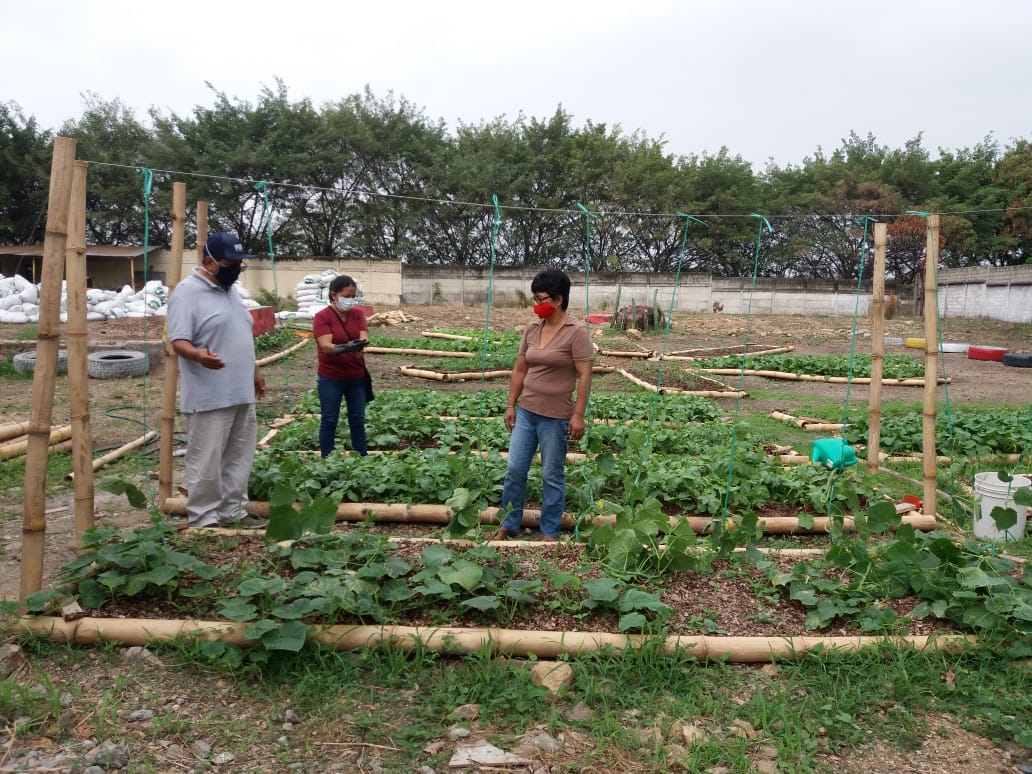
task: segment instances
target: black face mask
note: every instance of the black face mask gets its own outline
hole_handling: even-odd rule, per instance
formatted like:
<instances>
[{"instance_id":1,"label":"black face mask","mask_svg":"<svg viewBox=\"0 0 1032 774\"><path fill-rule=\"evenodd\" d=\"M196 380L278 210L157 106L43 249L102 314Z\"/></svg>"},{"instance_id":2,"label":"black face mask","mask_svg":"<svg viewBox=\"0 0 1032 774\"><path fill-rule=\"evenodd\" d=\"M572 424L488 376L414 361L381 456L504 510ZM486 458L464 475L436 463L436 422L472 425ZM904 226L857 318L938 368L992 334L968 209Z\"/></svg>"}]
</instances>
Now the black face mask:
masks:
<instances>
[{"instance_id":1,"label":"black face mask","mask_svg":"<svg viewBox=\"0 0 1032 774\"><path fill-rule=\"evenodd\" d=\"M241 268L239 264L227 267L216 263L216 271L213 272L214 279L221 285L227 288L236 282L241 273Z\"/></svg>"}]
</instances>

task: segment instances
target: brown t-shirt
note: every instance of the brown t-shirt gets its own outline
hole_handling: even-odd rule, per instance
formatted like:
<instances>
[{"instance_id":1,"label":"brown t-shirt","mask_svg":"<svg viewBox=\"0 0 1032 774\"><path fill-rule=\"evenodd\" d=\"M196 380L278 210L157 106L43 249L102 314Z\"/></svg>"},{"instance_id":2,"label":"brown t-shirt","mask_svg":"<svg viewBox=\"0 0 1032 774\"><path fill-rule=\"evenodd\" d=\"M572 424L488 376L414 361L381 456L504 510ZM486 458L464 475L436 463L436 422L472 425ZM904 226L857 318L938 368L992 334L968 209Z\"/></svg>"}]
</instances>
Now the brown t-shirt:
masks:
<instances>
[{"instance_id":1,"label":"brown t-shirt","mask_svg":"<svg viewBox=\"0 0 1032 774\"><path fill-rule=\"evenodd\" d=\"M574 404L573 393L576 386L577 374L574 362L592 362L593 352L584 323L568 316L544 348L540 345L542 331L546 321L529 324L524 329L518 354L525 356L528 367L518 405L526 410L546 417L569 420L573 414Z\"/></svg>"}]
</instances>

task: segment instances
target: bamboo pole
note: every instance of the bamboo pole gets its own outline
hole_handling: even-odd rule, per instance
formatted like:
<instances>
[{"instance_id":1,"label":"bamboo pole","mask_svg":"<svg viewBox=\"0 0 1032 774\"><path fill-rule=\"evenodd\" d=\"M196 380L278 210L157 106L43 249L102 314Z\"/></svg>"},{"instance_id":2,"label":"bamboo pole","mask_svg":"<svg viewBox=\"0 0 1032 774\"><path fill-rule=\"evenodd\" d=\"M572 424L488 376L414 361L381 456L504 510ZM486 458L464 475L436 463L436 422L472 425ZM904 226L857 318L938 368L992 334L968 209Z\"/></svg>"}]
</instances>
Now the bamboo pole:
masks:
<instances>
[{"instance_id":1,"label":"bamboo pole","mask_svg":"<svg viewBox=\"0 0 1032 774\"><path fill-rule=\"evenodd\" d=\"M85 231L86 188L88 164L77 160L74 165L68 217L68 233L65 262L67 305L68 375L73 470L80 474L75 480L73 491L76 549L82 545L82 539L88 529L94 525L94 483L90 466L93 443L89 406L88 369L88 338L86 298Z\"/></svg>"},{"instance_id":2,"label":"bamboo pole","mask_svg":"<svg viewBox=\"0 0 1032 774\"><path fill-rule=\"evenodd\" d=\"M16 438L27 433L31 423L27 422L14 423L0 426L0 442Z\"/></svg>"},{"instance_id":3,"label":"bamboo pole","mask_svg":"<svg viewBox=\"0 0 1032 774\"><path fill-rule=\"evenodd\" d=\"M158 436L158 431L154 430L150 430L140 437L92 461L91 470L95 471L107 464L122 457L129 452L135 449L145 445ZM74 480L75 475L74 471L66 476L66 479Z\"/></svg>"},{"instance_id":4,"label":"bamboo pole","mask_svg":"<svg viewBox=\"0 0 1032 774\"><path fill-rule=\"evenodd\" d=\"M289 355L307 345L313 339L305 338L288 348L262 359L256 361L256 365L260 367L273 363Z\"/></svg>"},{"instance_id":5,"label":"bamboo pole","mask_svg":"<svg viewBox=\"0 0 1032 774\"><path fill-rule=\"evenodd\" d=\"M887 236L887 224L877 222L874 226L874 239L875 243L872 294L872 350L869 398L869 407L867 465L868 472L873 473L877 471L879 460L883 368L884 364L884 347L885 279Z\"/></svg>"},{"instance_id":6,"label":"bamboo pole","mask_svg":"<svg viewBox=\"0 0 1032 774\"><path fill-rule=\"evenodd\" d=\"M939 215L933 214L927 217L927 242L925 268L925 299L924 310L926 350L925 361L925 377L923 415L923 439L924 507L932 513L936 512L937 475L935 435L936 414L938 353L936 286L939 251Z\"/></svg>"},{"instance_id":7,"label":"bamboo pole","mask_svg":"<svg viewBox=\"0 0 1032 774\"><path fill-rule=\"evenodd\" d=\"M0 446L0 460L5 460L27 454L30 444L31 436L26 435L24 439L19 439L7 444ZM71 424L63 427L54 429L49 433L47 440L47 445L51 446L67 440L73 437L73 429Z\"/></svg>"},{"instance_id":8,"label":"bamboo pole","mask_svg":"<svg viewBox=\"0 0 1032 774\"><path fill-rule=\"evenodd\" d=\"M652 639L647 635L621 634L600 632L539 631L497 628L334 625L308 627L307 640L342 651L384 647L403 651L424 650L445 654L490 652L495 655L547 658L582 655L613 650L624 653L638 649ZM663 651L706 660L714 659L739 663L756 663L799 658L816 649L855 652L868 647L884 648L887 644L924 651L960 652L978 645L975 635L948 634L913 636L819 636L719 637L692 634L666 636ZM256 643L243 634L250 624L222 621L141 619L117 619L85 617L68 622L59 617L20 617L11 628L11 633L24 633L58 642L91 645L113 642L129 645L145 645L155 640L166 641L185 639L222 642L246 648Z\"/></svg>"},{"instance_id":9,"label":"bamboo pole","mask_svg":"<svg viewBox=\"0 0 1032 774\"><path fill-rule=\"evenodd\" d=\"M67 241L68 211L77 141L66 137L56 137L54 144L48 198L48 206L41 276L40 306L37 333L37 355L32 388L32 403L24 484L22 555L20 579L20 599L23 604L28 595L40 590L42 585L46 522L45 514L47 467L60 334L60 306L65 250Z\"/></svg>"},{"instance_id":10,"label":"bamboo pole","mask_svg":"<svg viewBox=\"0 0 1032 774\"><path fill-rule=\"evenodd\" d=\"M196 206L197 220L197 242L196 249L197 265L200 266L203 262L204 246L208 236L208 203L205 201L198 201Z\"/></svg>"},{"instance_id":11,"label":"bamboo pole","mask_svg":"<svg viewBox=\"0 0 1032 774\"><path fill-rule=\"evenodd\" d=\"M165 341L165 381L163 387L159 448L159 463L158 494L160 503L171 495L173 484L173 461L174 429L176 414L176 400L179 376L178 359L170 343ZM186 204L186 185L182 182L174 182L172 194L172 232L170 248L171 258L170 270L166 278L170 295L181 280L185 238Z\"/></svg>"}]
</instances>

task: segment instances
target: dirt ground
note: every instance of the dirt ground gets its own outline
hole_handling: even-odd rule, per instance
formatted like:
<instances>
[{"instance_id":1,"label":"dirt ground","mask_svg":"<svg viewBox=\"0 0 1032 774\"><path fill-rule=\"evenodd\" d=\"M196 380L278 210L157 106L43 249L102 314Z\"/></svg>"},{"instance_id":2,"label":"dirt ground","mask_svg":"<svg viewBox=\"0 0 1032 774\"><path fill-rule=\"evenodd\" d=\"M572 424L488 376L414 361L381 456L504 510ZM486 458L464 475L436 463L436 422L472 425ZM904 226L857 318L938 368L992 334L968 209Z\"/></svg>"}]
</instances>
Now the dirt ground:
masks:
<instances>
[{"instance_id":1,"label":"dirt ground","mask_svg":"<svg viewBox=\"0 0 1032 774\"><path fill-rule=\"evenodd\" d=\"M849 354L853 321L849 318L788 316L746 318L719 314L676 314L666 350L741 345L748 334L749 349L788 345L798 354ZM930 732L920 749L909 751L889 750L878 742L827 763L844 772L863 774L1015 771L1015 763L1005 750L960 728L953 720L932 719ZM136 439L147 428L159 428L165 382L163 358L153 356L151 370L145 379L90 380L90 416L96 451ZM1032 403L1032 369L1006 367L1000 363L970 360L962 354L945 355L951 402L1020 407ZM260 406L260 415L265 421L289 411L297 397L314 385L315 350L310 346L285 364L274 364L265 370L270 393ZM17 486L0 493L0 593L9 600L19 594L22 491ZM743 389L762 395L748 399L748 410L798 407L816 399L843 399L843 385L781 382L746 376ZM431 328L483 328L486 309L457 306L422 306L403 309L418 320L397 326L372 328L369 336L411 337ZM985 321L950 319L943 321L944 341L1007 347L1013 351L1032 352L1032 328ZM54 570L72 558L73 492L63 486L48 497L46 582ZM116 347L140 341L158 342L164 323L162 318L115 320L89 324L90 345ZM29 420L32 408L32 380L4 380L0 384L0 425ZM379 389L426 387L427 383L397 374L398 360L369 355L366 360ZM126 507L125 498L97 492L95 498L98 522L128 525L143 518ZM532 319L529 309L496 308L489 311L492 330L512 329ZM19 340L21 326L0 325L0 352L9 357L15 352L34 349L35 342ZM68 388L65 376L56 380L52 425L68 424ZM887 320L885 336L923 336L921 320ZM924 392L920 387L894 387L885 389L884 399L920 403ZM620 337L627 349L662 350L662 337L650 333L642 340ZM870 354L870 324L865 320L858 325L855 352ZM867 407L868 386L852 385L851 398L854 409ZM885 351L923 358L923 352L896 346ZM479 383L467 383L453 389L479 390ZM157 470L156 445L150 468ZM942 401L947 391L941 386L937 394ZM727 377L736 386L738 377ZM490 386L504 387L504 380Z\"/></svg>"}]
</instances>

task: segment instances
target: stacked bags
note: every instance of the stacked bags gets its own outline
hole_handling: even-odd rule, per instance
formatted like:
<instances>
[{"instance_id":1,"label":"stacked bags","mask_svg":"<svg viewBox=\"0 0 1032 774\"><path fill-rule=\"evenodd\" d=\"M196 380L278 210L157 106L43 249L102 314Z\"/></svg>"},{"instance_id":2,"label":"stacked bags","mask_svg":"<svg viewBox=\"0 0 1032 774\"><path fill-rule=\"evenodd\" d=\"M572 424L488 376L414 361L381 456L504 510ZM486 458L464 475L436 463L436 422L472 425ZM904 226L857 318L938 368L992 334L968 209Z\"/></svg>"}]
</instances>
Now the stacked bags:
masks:
<instances>
[{"instance_id":1,"label":"stacked bags","mask_svg":"<svg viewBox=\"0 0 1032 774\"><path fill-rule=\"evenodd\" d=\"M124 317L137 318L166 315L169 289L158 280L147 281L139 292L127 284L117 291L90 288L86 290L87 320L94 321ZM33 284L20 275L6 277L0 276L0 323L36 323L39 318L39 300L40 286ZM247 309L260 307L248 290L238 283L236 287ZM66 306L67 300L67 284L62 282L60 322L67 322Z\"/></svg>"}]
</instances>

